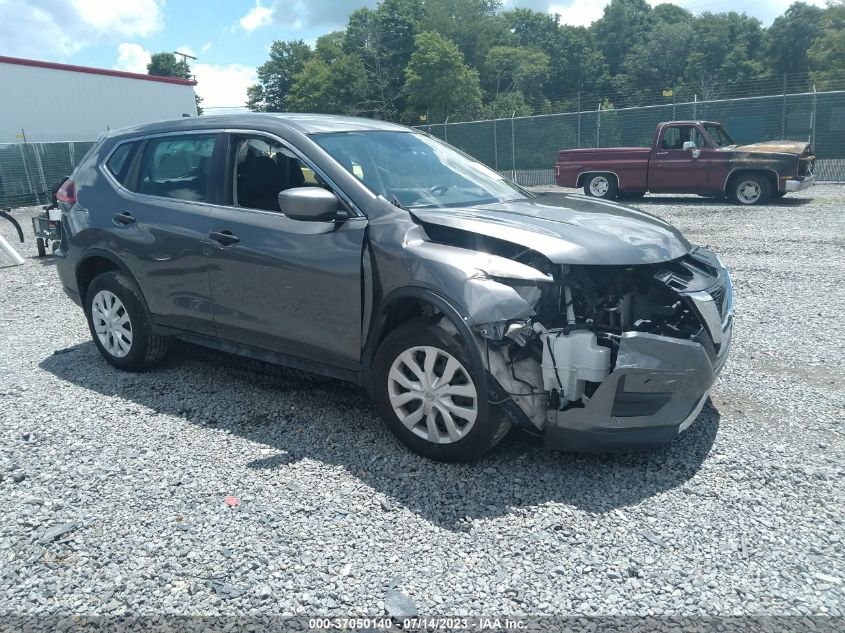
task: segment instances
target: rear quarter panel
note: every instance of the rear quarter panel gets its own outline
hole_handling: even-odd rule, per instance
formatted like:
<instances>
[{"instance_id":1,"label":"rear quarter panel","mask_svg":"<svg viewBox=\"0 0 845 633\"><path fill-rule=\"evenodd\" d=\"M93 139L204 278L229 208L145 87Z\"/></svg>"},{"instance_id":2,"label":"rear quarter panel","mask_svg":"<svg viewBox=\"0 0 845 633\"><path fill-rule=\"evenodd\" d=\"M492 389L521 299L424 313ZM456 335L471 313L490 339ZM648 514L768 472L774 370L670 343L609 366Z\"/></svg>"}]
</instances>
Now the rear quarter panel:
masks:
<instances>
[{"instance_id":1,"label":"rear quarter panel","mask_svg":"<svg viewBox=\"0 0 845 633\"><path fill-rule=\"evenodd\" d=\"M591 149L559 150L555 168L555 180L559 187L580 187L579 178L582 174L598 172L611 173L617 175L620 191L646 191L650 150L646 148L595 148Z\"/></svg>"}]
</instances>

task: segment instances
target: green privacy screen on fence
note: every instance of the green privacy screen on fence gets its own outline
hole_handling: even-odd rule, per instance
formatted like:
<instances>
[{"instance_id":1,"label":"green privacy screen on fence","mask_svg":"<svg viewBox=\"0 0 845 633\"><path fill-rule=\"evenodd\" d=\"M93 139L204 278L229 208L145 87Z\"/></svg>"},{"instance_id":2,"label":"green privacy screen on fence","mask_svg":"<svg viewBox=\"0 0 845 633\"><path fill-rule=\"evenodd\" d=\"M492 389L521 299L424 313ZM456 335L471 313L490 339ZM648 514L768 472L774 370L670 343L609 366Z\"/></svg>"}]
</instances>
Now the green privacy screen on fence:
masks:
<instances>
[{"instance_id":1,"label":"green privacy screen on fence","mask_svg":"<svg viewBox=\"0 0 845 633\"><path fill-rule=\"evenodd\" d=\"M720 121L739 144L775 139L812 140L818 159L816 173L820 180L845 181L845 91L836 91L705 101L616 109L607 109L480 121L427 125L420 128L450 143L526 186L553 184L553 166L559 149L625 146L646 146L650 144L655 125L662 121L691 119ZM0 208L48 203L50 186L71 172L94 142L68 142L64 143L28 143L0 145Z\"/></svg>"},{"instance_id":2,"label":"green privacy screen on fence","mask_svg":"<svg viewBox=\"0 0 845 633\"><path fill-rule=\"evenodd\" d=\"M426 125L419 128L445 140L497 170L514 177L522 185L553 184L553 167L559 149L650 145L655 125L660 122L675 120L707 120L721 122L738 144L779 139L812 140L818 160L816 175L823 180L845 180L845 91L837 91L659 105L619 109L608 109L482 121Z\"/></svg>"}]
</instances>

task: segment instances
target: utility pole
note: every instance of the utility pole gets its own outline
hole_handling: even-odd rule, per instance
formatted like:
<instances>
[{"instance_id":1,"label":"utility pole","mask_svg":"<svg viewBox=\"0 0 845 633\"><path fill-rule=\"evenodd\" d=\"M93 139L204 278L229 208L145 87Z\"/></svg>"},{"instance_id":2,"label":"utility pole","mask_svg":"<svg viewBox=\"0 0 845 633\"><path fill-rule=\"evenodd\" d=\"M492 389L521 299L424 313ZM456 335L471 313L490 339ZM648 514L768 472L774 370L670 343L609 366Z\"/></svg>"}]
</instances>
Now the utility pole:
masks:
<instances>
[{"instance_id":1,"label":"utility pole","mask_svg":"<svg viewBox=\"0 0 845 633\"><path fill-rule=\"evenodd\" d=\"M177 51L173 51L173 56L181 56L181 60L187 69L188 65L187 59L192 59L190 60L196 61L198 58L189 54ZM193 76L189 76L188 78L193 78Z\"/></svg>"}]
</instances>

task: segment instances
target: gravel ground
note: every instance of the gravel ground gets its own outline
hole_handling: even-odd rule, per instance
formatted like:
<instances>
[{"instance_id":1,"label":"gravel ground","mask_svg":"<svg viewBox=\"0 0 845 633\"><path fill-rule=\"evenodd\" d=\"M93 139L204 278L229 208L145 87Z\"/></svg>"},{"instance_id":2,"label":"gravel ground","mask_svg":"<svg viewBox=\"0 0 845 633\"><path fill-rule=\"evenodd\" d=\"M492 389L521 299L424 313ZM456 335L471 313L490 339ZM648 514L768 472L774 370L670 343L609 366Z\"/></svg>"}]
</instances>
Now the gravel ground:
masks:
<instances>
[{"instance_id":1,"label":"gravel ground","mask_svg":"<svg viewBox=\"0 0 845 633\"><path fill-rule=\"evenodd\" d=\"M421 614L730 615L843 615L845 611L845 554L843 547L845 448L845 236L845 186L823 185L766 207L748 209L690 196L649 196L637 205L676 224L690 238L719 252L734 273L737 310L733 353L700 418L678 441L659 451L636 455L590 456L546 452L535 440L513 432L494 454L473 465L441 465L414 456L392 442L363 391L353 386L185 345L178 346L161 367L144 374L119 373L103 362L91 342L82 312L62 294L51 259L36 260L34 244L18 245L27 262L17 268L0 258L0 581L0 615L229 614L381 615L389 592L396 589L413 601ZM12 226L0 219L0 234L12 241ZM32 209L14 213L26 227ZM241 502L232 508L223 501L231 494Z\"/></svg>"}]
</instances>

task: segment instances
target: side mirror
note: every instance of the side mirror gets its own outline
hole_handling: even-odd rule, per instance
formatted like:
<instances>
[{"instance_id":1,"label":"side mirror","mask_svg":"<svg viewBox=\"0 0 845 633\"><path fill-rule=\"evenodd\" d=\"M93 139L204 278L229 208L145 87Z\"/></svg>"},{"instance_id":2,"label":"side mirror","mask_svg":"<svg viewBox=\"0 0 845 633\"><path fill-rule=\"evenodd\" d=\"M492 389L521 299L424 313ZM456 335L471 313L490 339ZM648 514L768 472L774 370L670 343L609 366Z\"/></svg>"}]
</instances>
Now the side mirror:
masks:
<instances>
[{"instance_id":1,"label":"side mirror","mask_svg":"<svg viewBox=\"0 0 845 633\"><path fill-rule=\"evenodd\" d=\"M308 221L334 221L338 216L339 201L335 194L320 187L297 187L281 191L278 195L278 200L281 211L288 217L295 220Z\"/></svg>"},{"instance_id":2,"label":"side mirror","mask_svg":"<svg viewBox=\"0 0 845 633\"><path fill-rule=\"evenodd\" d=\"M694 159L698 158L700 154L700 150L696 146L695 142L691 141L687 141L683 143L683 151L690 151Z\"/></svg>"}]
</instances>

